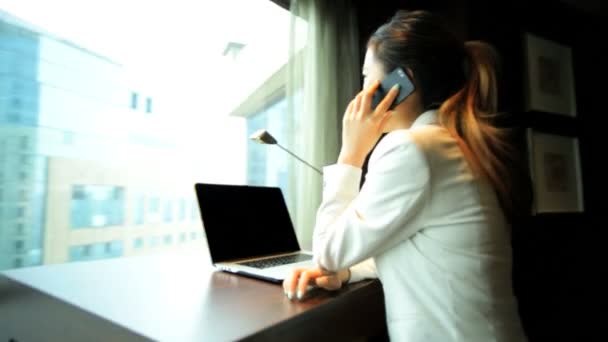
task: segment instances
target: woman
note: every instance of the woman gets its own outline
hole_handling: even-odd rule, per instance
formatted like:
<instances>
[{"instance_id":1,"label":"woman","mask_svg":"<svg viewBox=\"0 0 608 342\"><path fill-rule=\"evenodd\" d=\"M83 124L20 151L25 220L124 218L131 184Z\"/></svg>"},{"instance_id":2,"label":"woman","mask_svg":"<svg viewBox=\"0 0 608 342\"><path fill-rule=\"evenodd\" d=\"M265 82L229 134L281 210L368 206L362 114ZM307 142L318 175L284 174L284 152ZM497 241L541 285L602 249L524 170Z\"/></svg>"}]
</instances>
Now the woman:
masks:
<instances>
[{"instance_id":1,"label":"woman","mask_svg":"<svg viewBox=\"0 0 608 342\"><path fill-rule=\"evenodd\" d=\"M499 156L508 149L503 135L490 121L496 110L496 88L494 52L489 45L479 42L461 42L451 35L432 14L422 11L409 12L399 11L390 21L379 28L370 38L363 68L364 90L351 101L343 117L342 147L337 163L325 168L322 204L318 210L312 249L318 268L296 269L283 283L286 294L290 299L302 298L310 284L331 290L339 289L343 283L378 277L383 286L390 339L397 341L518 341L526 340L518 316L517 303L512 291L510 234L505 212L512 206L508 171ZM394 88L373 111L370 103L379 81L396 67L403 67L413 79L416 90L392 111L386 111L399 91ZM372 149L364 185L359 189L362 165Z\"/></svg>"}]
</instances>

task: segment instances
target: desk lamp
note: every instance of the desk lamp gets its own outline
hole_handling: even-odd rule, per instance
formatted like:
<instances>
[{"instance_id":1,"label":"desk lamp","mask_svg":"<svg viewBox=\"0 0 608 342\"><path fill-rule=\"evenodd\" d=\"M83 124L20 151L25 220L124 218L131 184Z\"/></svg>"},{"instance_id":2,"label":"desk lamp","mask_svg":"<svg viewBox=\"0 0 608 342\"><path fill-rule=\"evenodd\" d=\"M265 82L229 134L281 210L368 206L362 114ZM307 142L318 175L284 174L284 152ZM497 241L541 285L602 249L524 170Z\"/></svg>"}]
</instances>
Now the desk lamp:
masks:
<instances>
[{"instance_id":1,"label":"desk lamp","mask_svg":"<svg viewBox=\"0 0 608 342\"><path fill-rule=\"evenodd\" d=\"M251 134L250 139L262 144L276 145L294 157L314 170L322 176L322 171L308 163L284 147L280 145L274 137L268 132L264 129L261 129Z\"/></svg>"}]
</instances>

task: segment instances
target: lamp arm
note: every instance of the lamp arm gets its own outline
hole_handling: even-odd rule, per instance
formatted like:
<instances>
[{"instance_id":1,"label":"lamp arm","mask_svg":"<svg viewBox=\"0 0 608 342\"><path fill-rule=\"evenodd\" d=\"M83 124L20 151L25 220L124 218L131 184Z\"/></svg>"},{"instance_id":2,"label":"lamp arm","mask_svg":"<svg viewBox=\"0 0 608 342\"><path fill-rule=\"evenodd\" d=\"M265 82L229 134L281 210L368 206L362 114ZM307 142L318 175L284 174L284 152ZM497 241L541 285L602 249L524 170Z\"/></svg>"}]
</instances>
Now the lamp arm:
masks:
<instances>
[{"instance_id":1,"label":"lamp arm","mask_svg":"<svg viewBox=\"0 0 608 342\"><path fill-rule=\"evenodd\" d=\"M313 169L318 173L321 175L323 175L322 171L315 167L310 164L293 153L278 143L276 143L276 145L294 157L303 163L307 165Z\"/></svg>"}]
</instances>

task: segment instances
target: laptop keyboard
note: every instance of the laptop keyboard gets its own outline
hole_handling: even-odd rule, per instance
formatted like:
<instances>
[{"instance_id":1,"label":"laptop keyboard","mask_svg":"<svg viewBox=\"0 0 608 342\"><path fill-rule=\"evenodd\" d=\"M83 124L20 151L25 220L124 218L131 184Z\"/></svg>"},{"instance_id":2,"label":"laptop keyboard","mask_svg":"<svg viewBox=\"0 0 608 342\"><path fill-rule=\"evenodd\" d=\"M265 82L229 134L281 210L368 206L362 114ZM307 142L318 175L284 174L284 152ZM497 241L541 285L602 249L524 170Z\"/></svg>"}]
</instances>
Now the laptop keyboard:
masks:
<instances>
[{"instance_id":1,"label":"laptop keyboard","mask_svg":"<svg viewBox=\"0 0 608 342\"><path fill-rule=\"evenodd\" d=\"M278 266L298 262L310 260L312 259L312 255L302 254L294 254L296 255L291 255L273 258L252 261L239 263L239 264L251 267L259 268L261 269Z\"/></svg>"}]
</instances>

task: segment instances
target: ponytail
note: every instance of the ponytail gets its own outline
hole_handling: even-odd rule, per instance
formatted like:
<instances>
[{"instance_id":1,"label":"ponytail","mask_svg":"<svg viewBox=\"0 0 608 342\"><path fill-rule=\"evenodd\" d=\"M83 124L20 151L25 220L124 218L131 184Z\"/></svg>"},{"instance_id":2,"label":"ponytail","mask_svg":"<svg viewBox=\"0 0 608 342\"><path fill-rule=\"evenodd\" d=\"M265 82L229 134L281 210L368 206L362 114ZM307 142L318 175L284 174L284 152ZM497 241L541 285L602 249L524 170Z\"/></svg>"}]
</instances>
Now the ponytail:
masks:
<instances>
[{"instance_id":1,"label":"ponytail","mask_svg":"<svg viewBox=\"0 0 608 342\"><path fill-rule=\"evenodd\" d=\"M511 196L510 173L502 158L512 154L504 131L493 124L493 120L497 112L497 83L496 74L497 54L491 46L479 41L468 41L464 46L466 55L464 68L466 80L464 86L441 105L439 109L439 122L454 136L463 142L464 148L469 150L465 154L472 168L478 175L487 179L495 189L503 210L510 211L513 206Z\"/></svg>"}]
</instances>

